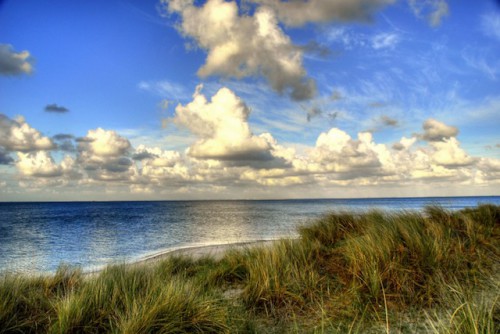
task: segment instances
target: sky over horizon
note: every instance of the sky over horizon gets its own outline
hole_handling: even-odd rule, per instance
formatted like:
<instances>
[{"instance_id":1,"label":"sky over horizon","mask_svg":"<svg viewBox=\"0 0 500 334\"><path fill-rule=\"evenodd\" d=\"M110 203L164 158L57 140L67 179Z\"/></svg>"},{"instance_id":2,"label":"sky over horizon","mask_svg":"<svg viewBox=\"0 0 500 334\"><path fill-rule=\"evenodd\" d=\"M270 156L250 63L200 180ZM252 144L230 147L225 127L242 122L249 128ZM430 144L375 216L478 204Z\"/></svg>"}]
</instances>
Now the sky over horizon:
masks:
<instances>
[{"instance_id":1,"label":"sky over horizon","mask_svg":"<svg viewBox=\"0 0 500 334\"><path fill-rule=\"evenodd\" d=\"M67 200L137 200L320 198L431 196L500 195L500 6L497 1L393 0L239 0L195 0L24 1L0 0L0 201Z\"/></svg>"}]
</instances>

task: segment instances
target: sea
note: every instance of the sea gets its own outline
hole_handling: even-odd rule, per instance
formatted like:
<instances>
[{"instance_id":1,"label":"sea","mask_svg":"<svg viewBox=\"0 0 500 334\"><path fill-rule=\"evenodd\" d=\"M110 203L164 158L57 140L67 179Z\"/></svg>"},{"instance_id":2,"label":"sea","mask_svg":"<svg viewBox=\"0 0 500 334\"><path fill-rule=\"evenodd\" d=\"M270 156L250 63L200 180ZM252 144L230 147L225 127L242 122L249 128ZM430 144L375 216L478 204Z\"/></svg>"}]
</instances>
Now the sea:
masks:
<instances>
[{"instance_id":1,"label":"sea","mask_svg":"<svg viewBox=\"0 0 500 334\"><path fill-rule=\"evenodd\" d=\"M500 205L500 196L486 197L453 197L342 199L261 200L209 201L145 201L123 202L0 202L0 274L16 273L31 274L43 274L55 272L60 265L79 267L85 272L97 270L110 264L134 262L152 256L173 250L191 247L294 237L298 236L297 228L309 224L320 217L333 211L346 210L361 212L374 209L394 211L403 210L419 210L429 205L438 205L451 211L486 203Z\"/></svg>"}]
</instances>

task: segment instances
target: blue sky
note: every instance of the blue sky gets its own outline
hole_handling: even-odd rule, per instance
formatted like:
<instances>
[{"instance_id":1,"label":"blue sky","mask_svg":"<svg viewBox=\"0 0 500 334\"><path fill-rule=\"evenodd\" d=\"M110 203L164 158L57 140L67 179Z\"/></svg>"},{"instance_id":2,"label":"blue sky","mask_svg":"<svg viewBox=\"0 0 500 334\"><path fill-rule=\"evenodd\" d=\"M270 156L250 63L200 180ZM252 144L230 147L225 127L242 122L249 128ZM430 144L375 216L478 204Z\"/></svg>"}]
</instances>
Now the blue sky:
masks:
<instances>
[{"instance_id":1,"label":"blue sky","mask_svg":"<svg viewBox=\"0 0 500 334\"><path fill-rule=\"evenodd\" d=\"M345 6L341 0L319 0L288 2L273 0L223 1L157 0L61 1L0 1L0 200L73 200L342 197L462 195L497 195L500 176L500 6L494 1L473 2L436 0L356 0Z\"/></svg>"}]
</instances>

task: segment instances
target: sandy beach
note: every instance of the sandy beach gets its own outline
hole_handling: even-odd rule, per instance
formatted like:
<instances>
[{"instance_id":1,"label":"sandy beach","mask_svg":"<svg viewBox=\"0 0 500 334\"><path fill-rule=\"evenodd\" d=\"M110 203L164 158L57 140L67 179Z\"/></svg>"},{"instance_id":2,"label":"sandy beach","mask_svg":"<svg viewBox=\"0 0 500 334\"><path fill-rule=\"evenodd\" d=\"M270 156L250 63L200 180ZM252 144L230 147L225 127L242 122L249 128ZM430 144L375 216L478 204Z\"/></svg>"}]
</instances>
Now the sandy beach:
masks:
<instances>
[{"instance_id":1,"label":"sandy beach","mask_svg":"<svg viewBox=\"0 0 500 334\"><path fill-rule=\"evenodd\" d=\"M208 256L218 260L222 258L225 252L232 250L240 250L257 246L270 246L278 240L255 240L257 241L252 241L222 244L190 247L172 250L152 255L134 262L131 264L147 264L156 262L172 256L186 256L194 258L192 259L197 259Z\"/></svg>"}]
</instances>

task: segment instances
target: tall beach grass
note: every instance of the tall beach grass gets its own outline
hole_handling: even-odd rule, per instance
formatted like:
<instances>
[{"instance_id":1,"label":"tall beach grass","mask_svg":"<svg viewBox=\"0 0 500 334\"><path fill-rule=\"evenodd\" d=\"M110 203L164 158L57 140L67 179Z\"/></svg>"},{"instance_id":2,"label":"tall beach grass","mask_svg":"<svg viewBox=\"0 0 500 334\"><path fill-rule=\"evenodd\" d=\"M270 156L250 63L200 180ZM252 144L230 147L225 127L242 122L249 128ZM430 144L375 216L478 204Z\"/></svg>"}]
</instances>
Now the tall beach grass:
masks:
<instances>
[{"instance_id":1,"label":"tall beach grass","mask_svg":"<svg viewBox=\"0 0 500 334\"><path fill-rule=\"evenodd\" d=\"M500 332L499 280L500 254L500 206L481 205L474 208L453 212L437 207L428 207L421 212L395 212L371 211L363 213L334 212L299 229L300 238L296 240L280 240L269 246L228 251L220 261L207 257L198 260L188 257L169 257L155 264L111 266L96 275L85 275L77 268L61 267L56 274L48 276L7 275L0 278L0 333L365 333L496 333Z\"/></svg>"}]
</instances>

